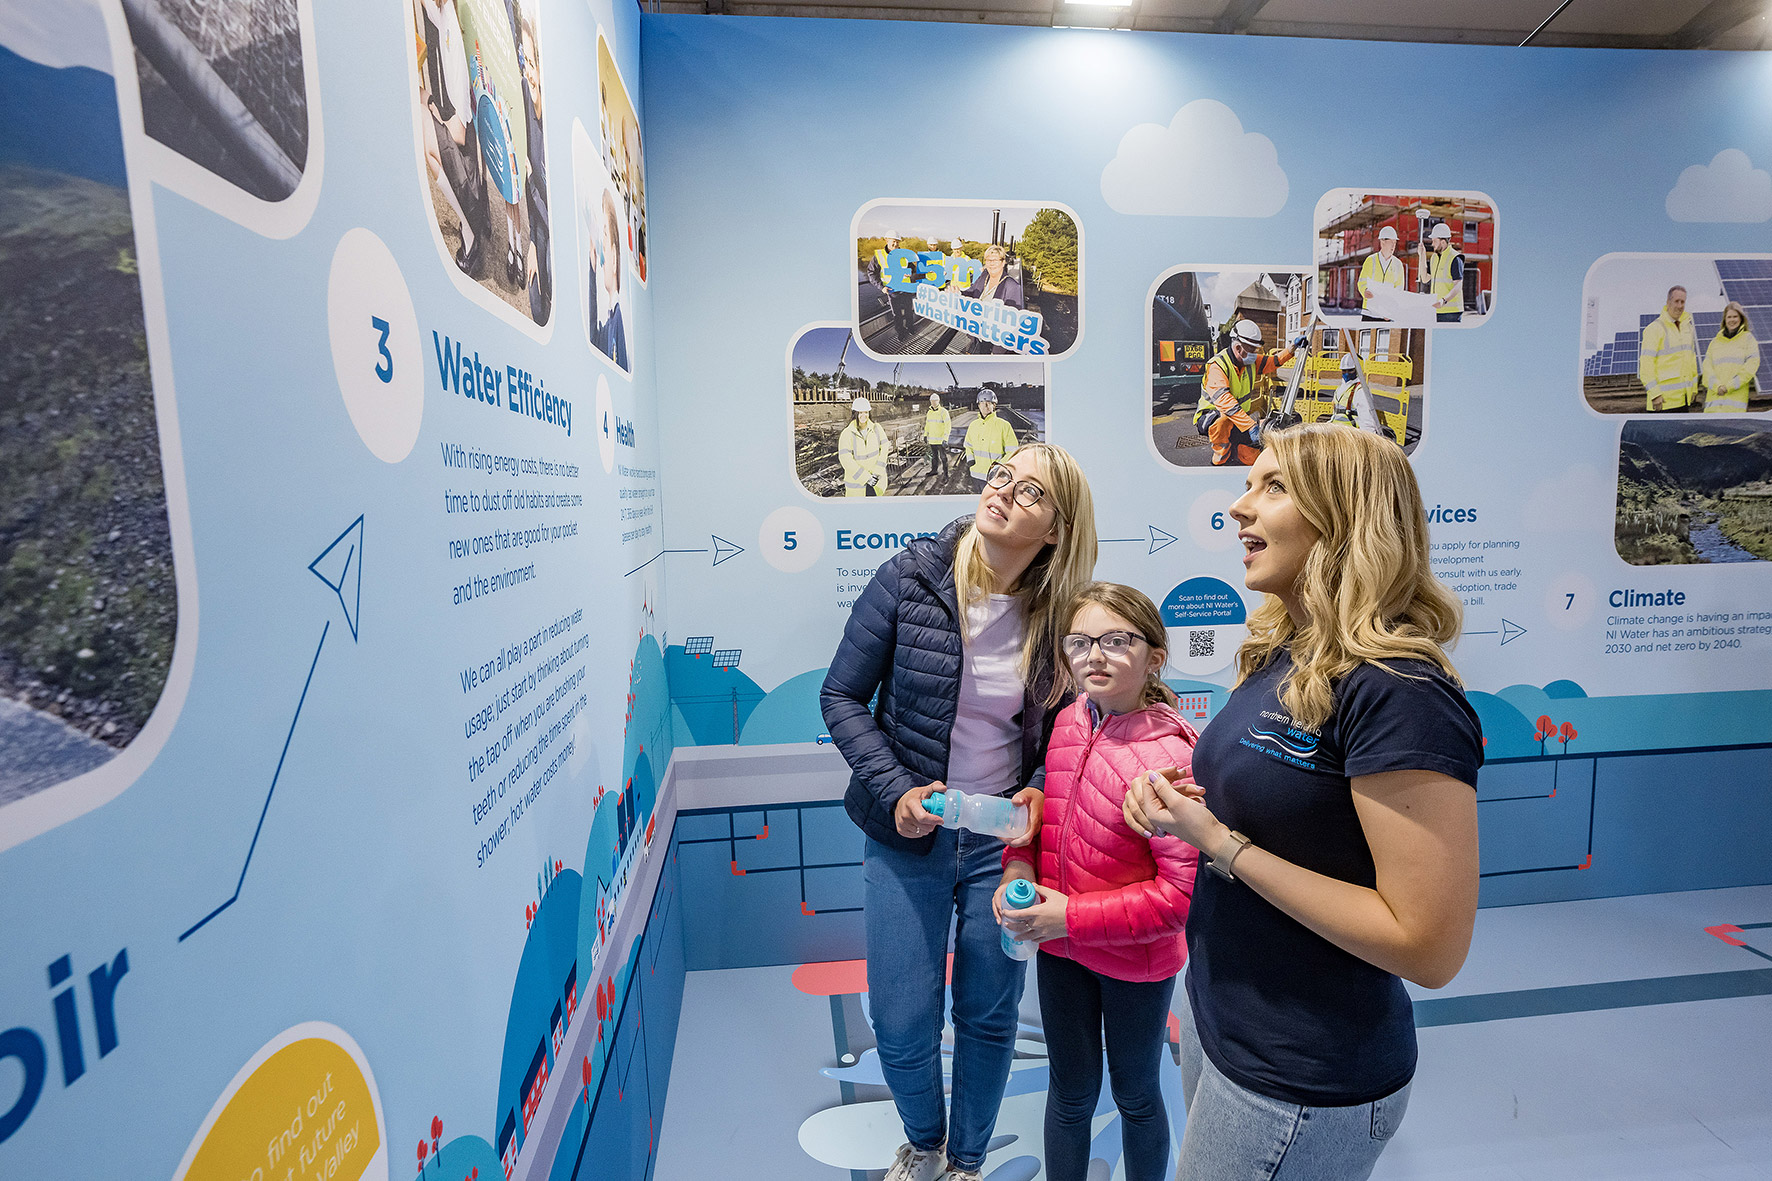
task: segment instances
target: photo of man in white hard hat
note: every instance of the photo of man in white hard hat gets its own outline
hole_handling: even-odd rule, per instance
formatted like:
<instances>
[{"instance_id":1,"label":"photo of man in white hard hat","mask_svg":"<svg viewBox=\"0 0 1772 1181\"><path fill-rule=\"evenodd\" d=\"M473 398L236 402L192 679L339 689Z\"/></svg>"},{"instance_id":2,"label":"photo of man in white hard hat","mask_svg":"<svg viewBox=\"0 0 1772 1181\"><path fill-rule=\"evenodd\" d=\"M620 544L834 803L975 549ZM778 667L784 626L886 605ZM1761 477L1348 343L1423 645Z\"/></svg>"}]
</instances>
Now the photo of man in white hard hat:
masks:
<instances>
[{"instance_id":1,"label":"photo of man in white hard hat","mask_svg":"<svg viewBox=\"0 0 1772 1181\"><path fill-rule=\"evenodd\" d=\"M1492 309L1496 288L1498 213L1493 200L1481 192L1397 193L1348 188L1331 190L1318 200L1313 216L1315 261L1317 269L1314 309L1330 327L1341 328L1360 323L1386 323L1411 330L1448 326L1473 327L1485 322Z\"/></svg>"},{"instance_id":2,"label":"photo of man in white hard hat","mask_svg":"<svg viewBox=\"0 0 1772 1181\"><path fill-rule=\"evenodd\" d=\"M1021 359L883 361L860 350L857 333L845 325L818 324L802 329L789 351L788 382L792 411L792 460L796 479L807 493L817 498L963 496L974 490L971 455L961 458L968 444L983 456L999 457L1019 443L1045 440L1046 365ZM988 472L988 458L978 472Z\"/></svg>"},{"instance_id":3,"label":"photo of man in white hard hat","mask_svg":"<svg viewBox=\"0 0 1772 1181\"><path fill-rule=\"evenodd\" d=\"M1260 454L1262 421L1267 412L1266 397L1260 378L1273 376L1279 368L1292 362L1296 350L1306 342L1303 333L1296 336L1284 350L1262 351L1263 337L1260 327L1250 319L1240 319L1232 326L1229 345L1211 358L1206 365L1194 418L1195 431L1211 440L1213 466L1253 464Z\"/></svg>"},{"instance_id":4,"label":"photo of man in white hard hat","mask_svg":"<svg viewBox=\"0 0 1772 1181\"><path fill-rule=\"evenodd\" d=\"M1361 264L1358 287L1362 300L1362 321L1378 321L1386 318L1372 313L1374 301L1378 298L1377 289L1383 287L1398 290L1404 289L1407 282L1407 267L1396 254L1399 235L1394 226L1385 226L1379 230L1377 237L1378 252L1367 256Z\"/></svg>"},{"instance_id":5,"label":"photo of man in white hard hat","mask_svg":"<svg viewBox=\"0 0 1772 1181\"><path fill-rule=\"evenodd\" d=\"M1150 296L1147 345L1150 443L1157 456L1180 468L1253 465L1273 430L1299 423L1337 423L1389 438L1408 455L1422 438L1431 329L1367 324L1351 319L1334 326L1314 308L1314 273L1296 270L1199 270L1176 268L1160 276Z\"/></svg>"},{"instance_id":6,"label":"photo of man in white hard hat","mask_svg":"<svg viewBox=\"0 0 1772 1181\"><path fill-rule=\"evenodd\" d=\"M923 436L929 460L931 477L940 479L945 484L949 475L949 461L947 445L952 433L951 415L943 405L941 395L931 392L924 421Z\"/></svg>"},{"instance_id":7,"label":"photo of man in white hard hat","mask_svg":"<svg viewBox=\"0 0 1772 1181\"><path fill-rule=\"evenodd\" d=\"M1430 254L1427 260L1426 291L1435 298L1436 322L1442 324L1457 323L1462 320L1465 303L1464 290L1465 267L1463 256L1452 245L1453 230L1449 224L1443 221L1435 225L1429 233Z\"/></svg>"}]
</instances>

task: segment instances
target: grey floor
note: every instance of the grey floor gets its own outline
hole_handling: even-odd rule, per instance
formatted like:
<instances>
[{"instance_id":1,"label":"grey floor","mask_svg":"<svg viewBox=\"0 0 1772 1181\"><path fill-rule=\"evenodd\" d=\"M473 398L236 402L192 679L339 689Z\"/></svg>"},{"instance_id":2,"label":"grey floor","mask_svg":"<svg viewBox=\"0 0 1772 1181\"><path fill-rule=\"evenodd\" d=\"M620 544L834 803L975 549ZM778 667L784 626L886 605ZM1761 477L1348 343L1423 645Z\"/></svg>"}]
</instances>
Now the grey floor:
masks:
<instances>
[{"instance_id":1,"label":"grey floor","mask_svg":"<svg viewBox=\"0 0 1772 1181\"><path fill-rule=\"evenodd\" d=\"M1421 1060L1408 1116L1374 1177L1514 1181L1530 1178L1772 1179L1772 886L1483 910L1467 967L1450 987L1437 993L1418 992ZM836 1079L831 1000L796 990L789 966L689 973L655 1176L661 1181L756 1177L782 1181L857 1181L884 1166L900 1136L885 1102L843 1103ZM1042 1059L1020 1059L985 1172L987 1181L1032 1181L1038 1169ZM1111 1105L1097 1120L1109 1157L1117 1157ZM1179 1134L1183 1115L1172 1102L1172 1118Z\"/></svg>"}]
</instances>

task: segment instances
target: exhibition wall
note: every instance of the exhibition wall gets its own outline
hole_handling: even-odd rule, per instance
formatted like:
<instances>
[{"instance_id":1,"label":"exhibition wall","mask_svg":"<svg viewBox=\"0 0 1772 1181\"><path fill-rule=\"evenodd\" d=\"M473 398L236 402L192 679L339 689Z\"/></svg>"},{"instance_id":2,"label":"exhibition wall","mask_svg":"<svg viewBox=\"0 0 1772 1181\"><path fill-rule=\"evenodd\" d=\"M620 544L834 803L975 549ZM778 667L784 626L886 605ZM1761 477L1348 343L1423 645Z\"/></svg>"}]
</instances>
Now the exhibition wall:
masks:
<instances>
[{"instance_id":1,"label":"exhibition wall","mask_svg":"<svg viewBox=\"0 0 1772 1181\"><path fill-rule=\"evenodd\" d=\"M317 0L0 1L0 74L22 112L0 135L0 332L0 894L0 1177L646 1178L662 1118L686 970L859 958L860 836L837 804L848 775L819 718L817 691L853 599L883 559L972 509L976 478L1006 445L1042 438L1073 450L1094 484L1103 576L1145 590L1171 625L1170 681L1197 725L1223 704L1247 610L1233 520L1248 444L1194 425L1206 369L1231 318L1255 321L1269 349L1306 337L1264 396L1388 435L1411 456L1432 513L1435 567L1467 604L1457 661L1484 723L1483 898L1486 905L1771 881L1772 651L1772 462L1753 350L1724 329L1728 303L1772 340L1772 71L1757 55L1534 51L880 23L645 17L618 0L419 0L370 7ZM1687 311L1656 328L1677 283Z\"/></svg>"},{"instance_id":2,"label":"exhibition wall","mask_svg":"<svg viewBox=\"0 0 1772 1181\"><path fill-rule=\"evenodd\" d=\"M0 1176L40 1178L549 1177L601 1160L642 1176L674 1038L682 945L661 780L672 754L662 655L662 526L636 8L603 0L409 0L399 3L10 0L0 6L0 71L11 117L0 139L0 252L7 280L0 368L0 848Z\"/></svg>"}]
</instances>

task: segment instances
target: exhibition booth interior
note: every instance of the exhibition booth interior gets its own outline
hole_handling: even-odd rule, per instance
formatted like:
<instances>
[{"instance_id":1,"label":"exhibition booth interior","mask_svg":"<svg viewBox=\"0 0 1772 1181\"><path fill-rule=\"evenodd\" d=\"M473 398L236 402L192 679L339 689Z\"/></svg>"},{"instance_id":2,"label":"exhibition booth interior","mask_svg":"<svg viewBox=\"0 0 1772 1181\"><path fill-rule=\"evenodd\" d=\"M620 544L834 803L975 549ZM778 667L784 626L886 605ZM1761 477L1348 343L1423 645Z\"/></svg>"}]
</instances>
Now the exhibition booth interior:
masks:
<instances>
[{"instance_id":1,"label":"exhibition booth interior","mask_svg":"<svg viewBox=\"0 0 1772 1181\"><path fill-rule=\"evenodd\" d=\"M654 15L612 0L245 0L8 0L0 5L0 187L0 843L0 1177L228 1180L880 1178L904 1136L878 1058L863 922L863 835L841 803L849 778L819 698L849 613L884 561L971 511L993 459L1030 441L1071 451L1093 489L1101 578L1138 587L1161 611L1177 711L1203 731L1225 707L1253 610L1232 510L1261 440L1210 410L1214 363L1243 324L1273 362L1232 408L1255 422L1347 422L1406 454L1426 499L1433 571L1463 604L1454 660L1481 728L1479 917L1469 961L1447 988L1409 988L1422 1056L1406 1121L1374 1176L1755 1177L1772 1167L1772 441L1760 352L1772 346L1772 66L1763 53L1441 44L903 22ZM1042 1177L1047 1045L1031 983L984 1178ZM1091 1127L1091 1179L1124 1177L1119 1114L1106 1088ZM1160 1077L1176 1142L1185 1122L1173 1015Z\"/></svg>"}]
</instances>

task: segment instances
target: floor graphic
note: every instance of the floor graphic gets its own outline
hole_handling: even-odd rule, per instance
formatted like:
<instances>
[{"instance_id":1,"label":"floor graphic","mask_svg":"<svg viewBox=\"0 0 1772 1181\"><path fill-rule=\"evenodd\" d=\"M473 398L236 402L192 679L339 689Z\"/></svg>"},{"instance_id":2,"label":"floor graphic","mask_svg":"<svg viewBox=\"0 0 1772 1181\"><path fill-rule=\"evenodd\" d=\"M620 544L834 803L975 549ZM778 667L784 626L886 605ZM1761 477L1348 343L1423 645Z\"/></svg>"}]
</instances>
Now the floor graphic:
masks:
<instances>
[{"instance_id":1,"label":"floor graphic","mask_svg":"<svg viewBox=\"0 0 1772 1181\"><path fill-rule=\"evenodd\" d=\"M1772 1078L1765 1070L1772 1034L1772 886L1485 909L1470 962L1446 995L1413 989L1423 1054L1409 1114L1374 1178L1563 1177L1598 1178L1759 1177L1772 1170ZM871 1032L864 962L838 962L689 972L655 1177L663 1181L715 1176L786 1181L878 1181L903 1135L882 1078ZM1022 1005L1016 1059L984 1173L985 1181L1040 1181L1047 1066L1032 977ZM1092 1181L1121 1179L1118 1119L1105 1085L1094 1126ZM1176 1144L1185 1126L1172 1023L1163 1079ZM944 1058L951 1053L952 1028L944 1031Z\"/></svg>"}]
</instances>

